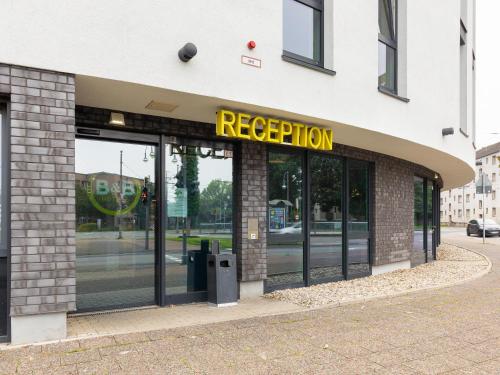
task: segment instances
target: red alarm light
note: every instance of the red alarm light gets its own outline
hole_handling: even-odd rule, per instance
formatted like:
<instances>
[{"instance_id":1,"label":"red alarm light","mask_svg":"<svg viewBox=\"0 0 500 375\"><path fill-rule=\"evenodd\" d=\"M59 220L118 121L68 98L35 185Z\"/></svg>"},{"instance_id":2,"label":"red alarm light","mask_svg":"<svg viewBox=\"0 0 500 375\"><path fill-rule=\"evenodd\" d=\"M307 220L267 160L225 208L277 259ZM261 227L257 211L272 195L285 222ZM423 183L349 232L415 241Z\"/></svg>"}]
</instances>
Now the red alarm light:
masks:
<instances>
[{"instance_id":1,"label":"red alarm light","mask_svg":"<svg viewBox=\"0 0 500 375\"><path fill-rule=\"evenodd\" d=\"M252 40L247 43L247 47L250 49L254 49L256 46L256 42Z\"/></svg>"}]
</instances>

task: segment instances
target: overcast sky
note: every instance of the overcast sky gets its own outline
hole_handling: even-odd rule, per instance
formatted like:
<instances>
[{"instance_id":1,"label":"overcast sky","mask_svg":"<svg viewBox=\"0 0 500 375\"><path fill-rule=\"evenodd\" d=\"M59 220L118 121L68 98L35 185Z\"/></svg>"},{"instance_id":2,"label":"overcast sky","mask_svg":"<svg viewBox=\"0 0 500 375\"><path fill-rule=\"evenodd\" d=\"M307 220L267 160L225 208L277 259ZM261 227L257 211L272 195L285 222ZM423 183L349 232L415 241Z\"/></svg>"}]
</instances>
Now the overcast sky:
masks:
<instances>
[{"instance_id":1,"label":"overcast sky","mask_svg":"<svg viewBox=\"0 0 500 375\"><path fill-rule=\"evenodd\" d=\"M496 132L500 133L500 121L499 117L500 109L500 45L498 39L500 35L500 0L477 0L476 11L476 60L477 64L476 81L476 115L477 137L477 147L483 147L494 142L500 142L500 135L492 135L488 133Z\"/></svg>"}]
</instances>

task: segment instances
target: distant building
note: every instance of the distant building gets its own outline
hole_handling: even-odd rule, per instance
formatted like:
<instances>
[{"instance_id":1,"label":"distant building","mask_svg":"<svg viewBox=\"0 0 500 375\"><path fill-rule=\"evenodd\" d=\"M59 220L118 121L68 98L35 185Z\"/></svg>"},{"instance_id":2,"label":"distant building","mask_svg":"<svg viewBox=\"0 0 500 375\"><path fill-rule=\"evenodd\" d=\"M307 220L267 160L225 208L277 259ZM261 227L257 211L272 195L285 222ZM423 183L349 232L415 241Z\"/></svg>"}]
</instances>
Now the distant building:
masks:
<instances>
[{"instance_id":1,"label":"distant building","mask_svg":"<svg viewBox=\"0 0 500 375\"><path fill-rule=\"evenodd\" d=\"M474 180L461 187L442 191L440 202L440 215L442 224L457 225L464 224L473 219L483 218L483 203L484 205L484 214L485 218L494 220L500 223L500 198L496 197L500 189L500 183L498 177L500 170L500 142L498 142L478 150L476 153L476 161L481 161L482 165L476 167L476 176ZM481 177L481 172L485 173L492 185L491 193L487 193L484 197L480 194L476 194L476 183Z\"/></svg>"}]
</instances>

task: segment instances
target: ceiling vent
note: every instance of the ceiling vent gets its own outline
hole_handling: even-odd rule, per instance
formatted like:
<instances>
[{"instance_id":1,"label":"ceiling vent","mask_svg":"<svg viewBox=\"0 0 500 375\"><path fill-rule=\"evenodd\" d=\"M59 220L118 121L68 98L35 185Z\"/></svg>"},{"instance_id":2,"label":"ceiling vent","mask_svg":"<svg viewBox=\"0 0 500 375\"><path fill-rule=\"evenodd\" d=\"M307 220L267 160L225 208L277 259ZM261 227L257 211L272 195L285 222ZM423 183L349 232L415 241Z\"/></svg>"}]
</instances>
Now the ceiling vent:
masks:
<instances>
[{"instance_id":1,"label":"ceiling vent","mask_svg":"<svg viewBox=\"0 0 500 375\"><path fill-rule=\"evenodd\" d=\"M173 104L156 101L153 100L144 108L157 111L167 112L170 113L174 111L178 106Z\"/></svg>"}]
</instances>

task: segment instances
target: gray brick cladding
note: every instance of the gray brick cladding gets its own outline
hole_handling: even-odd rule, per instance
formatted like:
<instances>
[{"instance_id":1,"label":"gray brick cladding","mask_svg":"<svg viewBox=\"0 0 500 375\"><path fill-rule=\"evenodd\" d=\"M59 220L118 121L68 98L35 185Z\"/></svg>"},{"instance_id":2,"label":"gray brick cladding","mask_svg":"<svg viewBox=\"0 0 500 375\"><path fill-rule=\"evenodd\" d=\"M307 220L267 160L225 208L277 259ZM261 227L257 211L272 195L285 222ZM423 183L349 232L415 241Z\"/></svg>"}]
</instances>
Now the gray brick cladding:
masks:
<instances>
[{"instance_id":1,"label":"gray brick cladding","mask_svg":"<svg viewBox=\"0 0 500 375\"><path fill-rule=\"evenodd\" d=\"M73 75L1 64L0 69L0 95L10 95L11 159L11 309L11 316L70 311L75 310L75 230L74 211L75 207L74 174L74 146L75 88Z\"/></svg>"},{"instance_id":2,"label":"gray brick cladding","mask_svg":"<svg viewBox=\"0 0 500 375\"><path fill-rule=\"evenodd\" d=\"M245 281L252 281L264 279L267 275L267 242L266 238L267 204L267 149L265 144L249 142L243 142L241 149L241 161L238 178L240 182L237 197L238 203L242 209L239 213L240 217L237 218L238 233L242 234L238 237L237 246L241 251L238 255L238 268L240 280ZM248 219L252 218L257 219L259 226L259 239L248 239Z\"/></svg>"}]
</instances>

